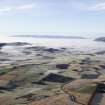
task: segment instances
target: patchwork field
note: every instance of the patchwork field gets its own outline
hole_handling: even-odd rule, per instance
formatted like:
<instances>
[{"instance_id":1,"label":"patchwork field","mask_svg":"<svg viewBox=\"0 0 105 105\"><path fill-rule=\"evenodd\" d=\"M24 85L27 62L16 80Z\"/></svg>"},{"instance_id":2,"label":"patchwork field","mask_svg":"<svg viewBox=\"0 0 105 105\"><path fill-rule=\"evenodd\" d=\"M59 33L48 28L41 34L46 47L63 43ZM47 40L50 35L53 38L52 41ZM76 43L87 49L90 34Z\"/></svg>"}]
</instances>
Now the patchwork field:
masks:
<instances>
[{"instance_id":1,"label":"patchwork field","mask_svg":"<svg viewBox=\"0 0 105 105\"><path fill-rule=\"evenodd\" d=\"M35 46L28 43L22 43L16 42L18 43L1 43L0 46L0 105L52 105L72 105L72 103L69 97L69 94L66 94L62 87L71 82L79 79L83 79L91 81L91 80L100 78L105 72L105 53L102 51L94 51L90 52L84 51L79 51L75 49L67 48L52 48L41 46ZM77 89L77 92L83 93L83 97L87 98L93 91L96 88L95 85L90 86L90 85L83 88ZM75 103L75 105L83 105L80 103Z\"/></svg>"}]
</instances>

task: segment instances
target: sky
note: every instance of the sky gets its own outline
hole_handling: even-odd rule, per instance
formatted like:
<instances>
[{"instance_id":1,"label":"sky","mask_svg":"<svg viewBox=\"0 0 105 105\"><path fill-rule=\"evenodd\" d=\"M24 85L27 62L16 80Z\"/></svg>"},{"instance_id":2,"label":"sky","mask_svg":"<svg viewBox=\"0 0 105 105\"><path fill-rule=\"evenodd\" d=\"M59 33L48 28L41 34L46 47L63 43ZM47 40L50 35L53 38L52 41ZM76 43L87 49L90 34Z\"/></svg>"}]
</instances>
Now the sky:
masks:
<instances>
[{"instance_id":1,"label":"sky","mask_svg":"<svg viewBox=\"0 0 105 105\"><path fill-rule=\"evenodd\" d=\"M0 0L0 35L4 35L7 34L12 35L17 34L21 35L25 34L29 35L33 34L42 35L72 35L70 34L76 35L88 33L86 35L94 33L95 34L100 34L105 33L105 0Z\"/></svg>"}]
</instances>

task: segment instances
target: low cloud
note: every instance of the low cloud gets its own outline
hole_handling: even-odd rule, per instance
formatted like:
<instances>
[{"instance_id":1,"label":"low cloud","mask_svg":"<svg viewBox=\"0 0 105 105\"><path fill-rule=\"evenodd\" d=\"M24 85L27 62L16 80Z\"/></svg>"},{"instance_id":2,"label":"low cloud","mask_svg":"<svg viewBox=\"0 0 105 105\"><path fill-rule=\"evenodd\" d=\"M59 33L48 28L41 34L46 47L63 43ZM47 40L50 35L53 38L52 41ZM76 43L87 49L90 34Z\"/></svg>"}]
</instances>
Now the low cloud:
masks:
<instances>
[{"instance_id":1,"label":"low cloud","mask_svg":"<svg viewBox=\"0 0 105 105\"><path fill-rule=\"evenodd\" d=\"M16 7L15 9L19 10L23 10L32 9L35 7L35 4L26 4L28 5L24 5Z\"/></svg>"},{"instance_id":2,"label":"low cloud","mask_svg":"<svg viewBox=\"0 0 105 105\"><path fill-rule=\"evenodd\" d=\"M28 4L16 6L12 6L8 7L10 6L6 7L0 8L0 12L4 13L5 12L17 11L22 10L29 10L34 8L35 6L34 2L33 4Z\"/></svg>"},{"instance_id":3,"label":"low cloud","mask_svg":"<svg viewBox=\"0 0 105 105\"><path fill-rule=\"evenodd\" d=\"M85 11L94 11L99 12L97 11L101 12L99 11L105 11L105 2L93 3L89 3L76 1L77 2L73 1L75 2L72 2L72 7L75 9Z\"/></svg>"},{"instance_id":4,"label":"low cloud","mask_svg":"<svg viewBox=\"0 0 105 105\"><path fill-rule=\"evenodd\" d=\"M94 11L105 11L105 2L101 3L98 3L91 6L90 7L89 9L88 7L89 10Z\"/></svg>"},{"instance_id":5,"label":"low cloud","mask_svg":"<svg viewBox=\"0 0 105 105\"><path fill-rule=\"evenodd\" d=\"M12 8L10 7L3 7L5 8L0 8L0 12L7 12L12 10Z\"/></svg>"}]
</instances>

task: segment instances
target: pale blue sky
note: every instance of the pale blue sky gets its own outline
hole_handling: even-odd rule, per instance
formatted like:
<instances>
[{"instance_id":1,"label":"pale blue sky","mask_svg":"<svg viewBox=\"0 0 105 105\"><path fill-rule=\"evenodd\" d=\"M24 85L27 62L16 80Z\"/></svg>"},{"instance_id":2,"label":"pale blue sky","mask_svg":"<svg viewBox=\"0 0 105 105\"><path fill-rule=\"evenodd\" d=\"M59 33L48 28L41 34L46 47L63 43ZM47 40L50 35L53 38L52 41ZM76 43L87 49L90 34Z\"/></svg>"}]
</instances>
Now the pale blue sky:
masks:
<instances>
[{"instance_id":1,"label":"pale blue sky","mask_svg":"<svg viewBox=\"0 0 105 105\"><path fill-rule=\"evenodd\" d=\"M40 34L55 35L53 34L60 35L60 34L64 35L86 33L105 33L105 0L0 0L0 33L3 34L12 34L10 35L17 34Z\"/></svg>"}]
</instances>

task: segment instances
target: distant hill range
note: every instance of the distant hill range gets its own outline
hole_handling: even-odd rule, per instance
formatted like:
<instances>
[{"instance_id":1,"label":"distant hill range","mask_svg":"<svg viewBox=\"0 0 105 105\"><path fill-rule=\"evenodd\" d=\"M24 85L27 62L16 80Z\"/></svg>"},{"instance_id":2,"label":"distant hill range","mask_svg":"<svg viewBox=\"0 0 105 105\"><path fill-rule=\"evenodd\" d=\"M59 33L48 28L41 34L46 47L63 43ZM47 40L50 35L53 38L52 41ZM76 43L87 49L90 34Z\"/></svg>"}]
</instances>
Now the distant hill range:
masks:
<instances>
[{"instance_id":1,"label":"distant hill range","mask_svg":"<svg viewBox=\"0 0 105 105\"><path fill-rule=\"evenodd\" d=\"M60 35L62 36L54 35L15 35L10 37L27 37L40 38L62 38L69 39L67 38L72 39L87 39L85 37L75 36L68 36Z\"/></svg>"},{"instance_id":2,"label":"distant hill range","mask_svg":"<svg viewBox=\"0 0 105 105\"><path fill-rule=\"evenodd\" d=\"M95 41L105 42L105 37L98 37L100 38L96 38Z\"/></svg>"}]
</instances>

